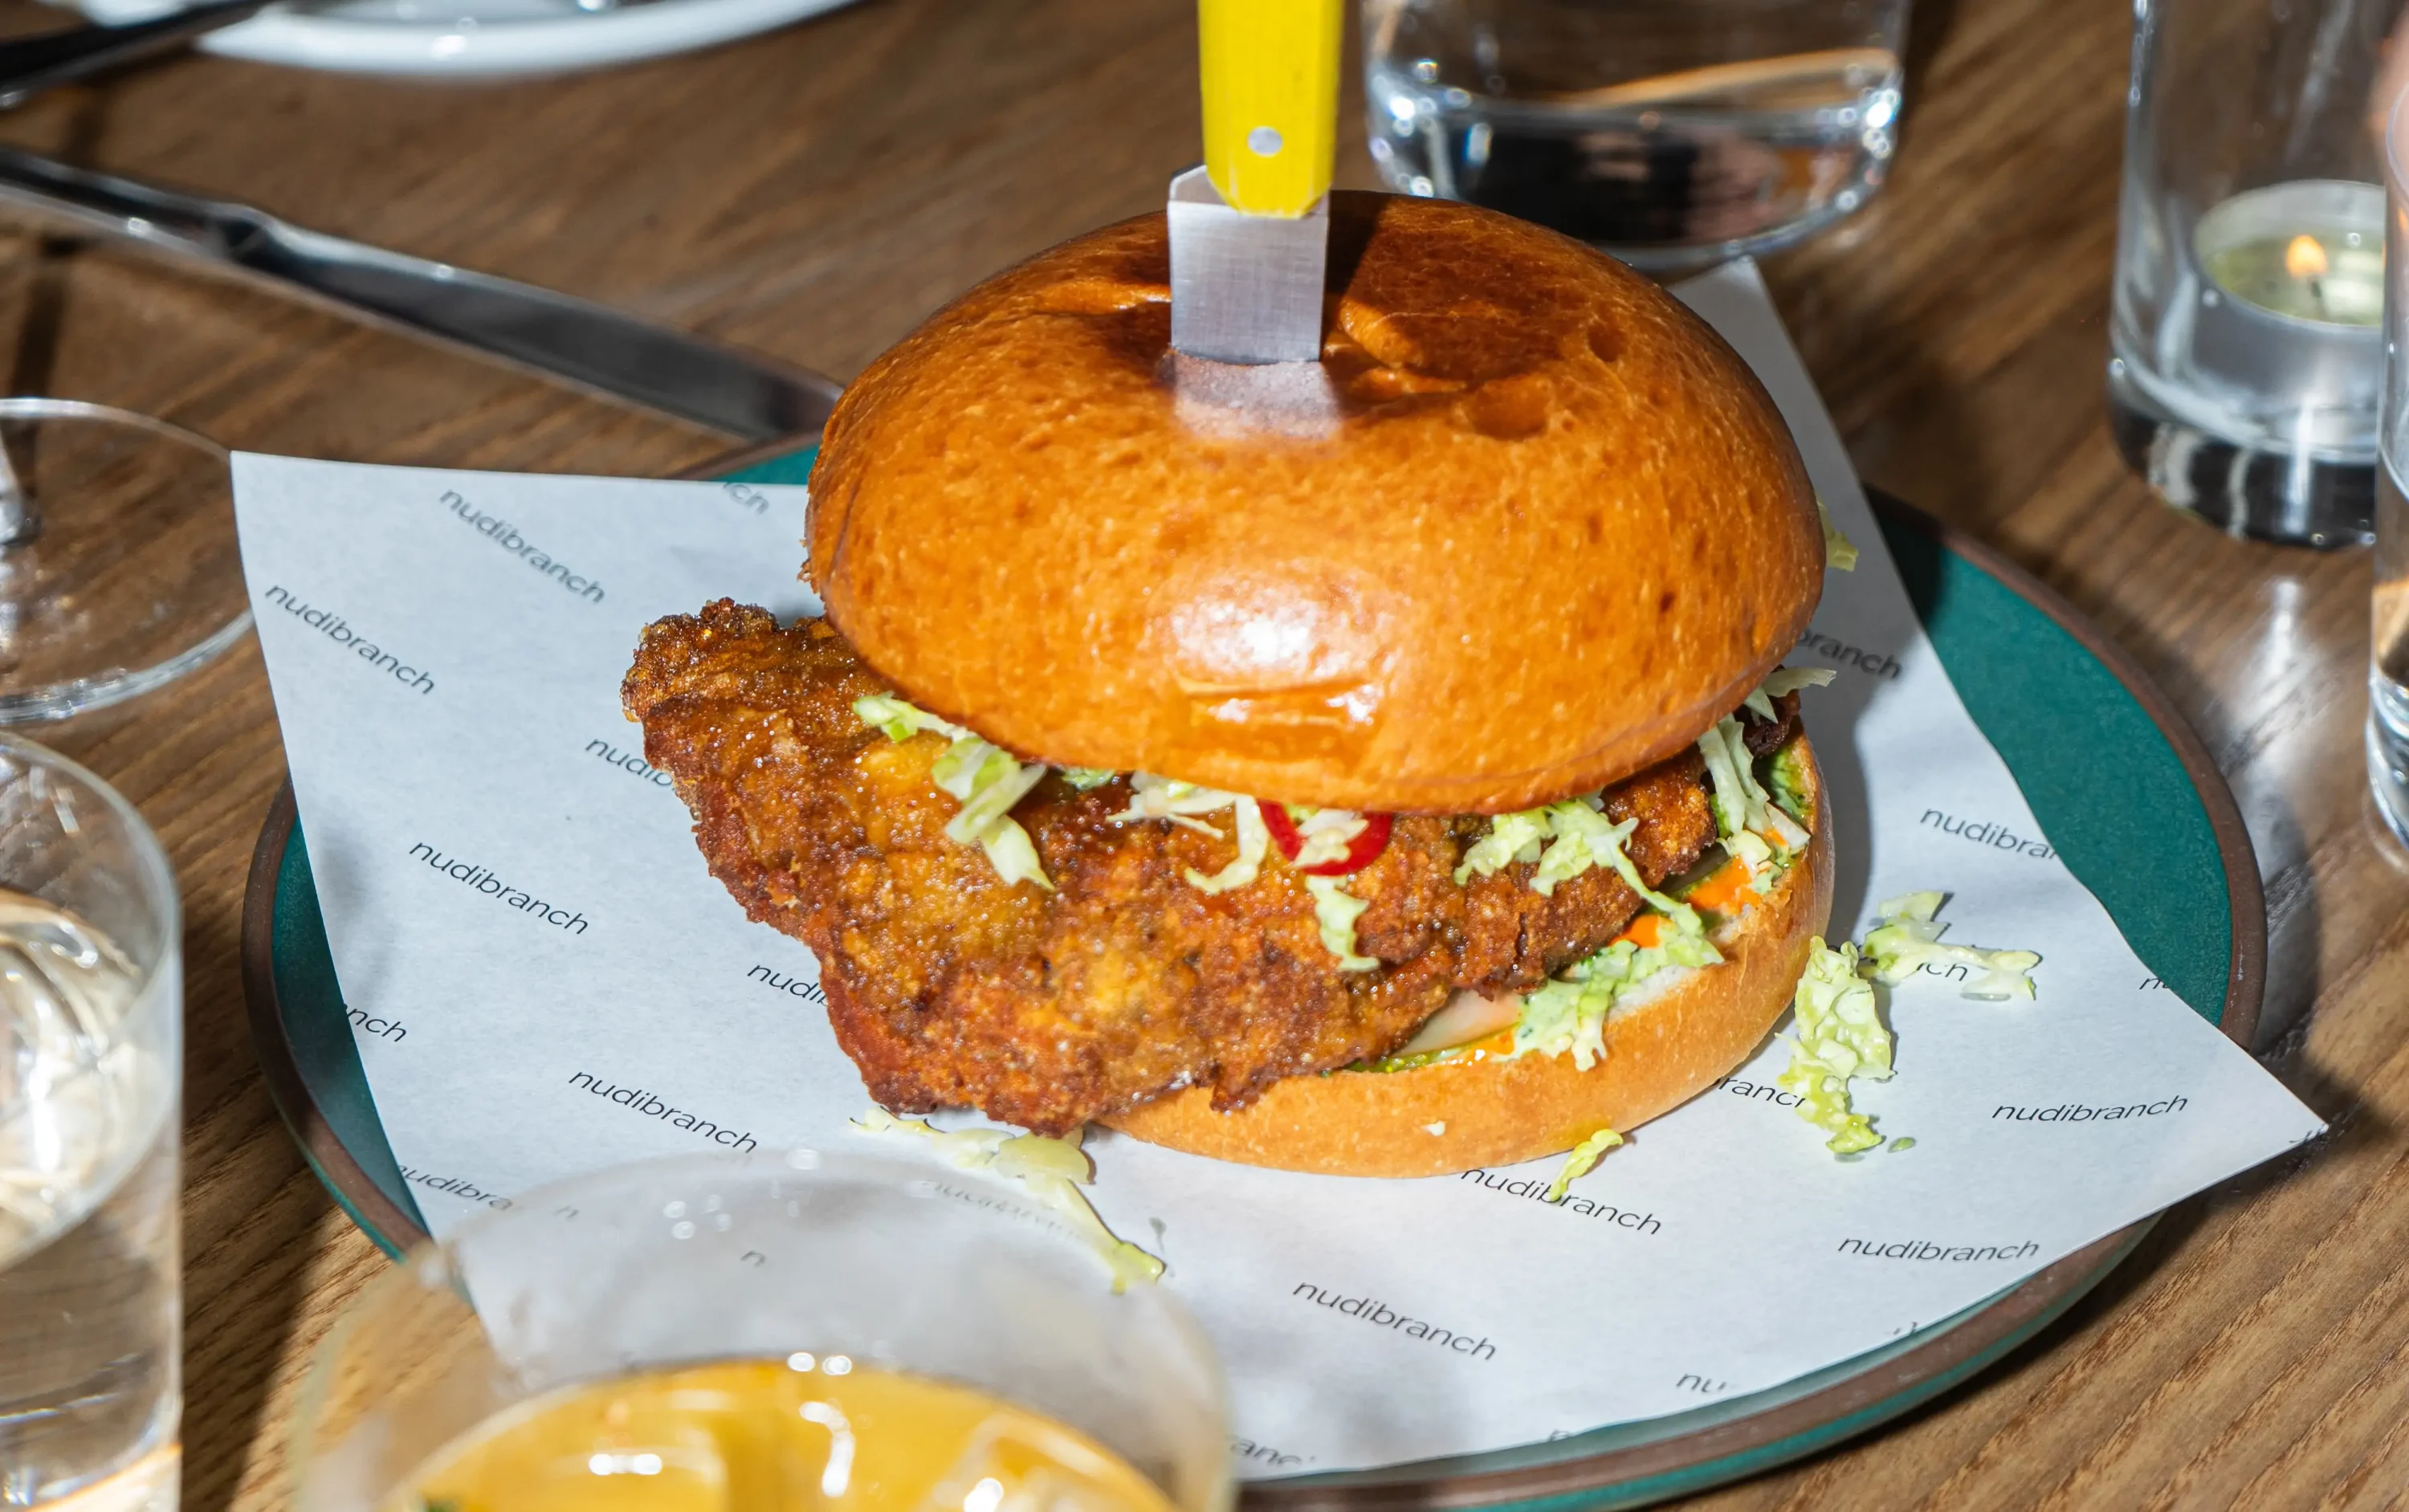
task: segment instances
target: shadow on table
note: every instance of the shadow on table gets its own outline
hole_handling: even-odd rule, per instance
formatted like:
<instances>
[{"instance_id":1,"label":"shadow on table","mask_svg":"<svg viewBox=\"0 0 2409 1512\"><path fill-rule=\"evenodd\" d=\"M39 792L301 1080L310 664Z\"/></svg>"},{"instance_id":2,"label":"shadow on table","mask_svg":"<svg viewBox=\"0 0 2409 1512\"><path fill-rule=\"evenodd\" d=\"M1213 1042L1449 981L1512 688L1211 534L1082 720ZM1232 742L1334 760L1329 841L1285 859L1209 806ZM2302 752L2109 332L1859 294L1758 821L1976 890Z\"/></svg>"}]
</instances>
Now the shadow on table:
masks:
<instances>
[{"instance_id":1,"label":"shadow on table","mask_svg":"<svg viewBox=\"0 0 2409 1512\"><path fill-rule=\"evenodd\" d=\"M188 916L185 943L187 988L184 1269L184 1512L231 1512L252 1477L251 1501L284 1502L282 1463L289 1424L280 1419L277 1403L323 1261L332 1253L322 1240L334 1204L300 1158L273 1107L256 1068L241 1005L238 922L199 909Z\"/></svg>"},{"instance_id":2,"label":"shadow on table","mask_svg":"<svg viewBox=\"0 0 2409 1512\"><path fill-rule=\"evenodd\" d=\"M2142 1297L2160 1286L2184 1289L2188 1279L2177 1260L2178 1252L2195 1245L2213 1225L2230 1223L2239 1210L2300 1177L2312 1167L2395 1146L2399 1130L2373 1110L2354 1105L2336 1118L2334 1099L2294 1083L2294 1090L2335 1123L2331 1134L2170 1208L2125 1261L2069 1310L1988 1369L1902 1416L1868 1436L1799 1462L1781 1473L1806 1479L1820 1463L1867 1449L1885 1437L1903 1434L2021 1376L2030 1377L2002 1399L2015 1406L1989 1414L1994 1444L2002 1444L2011 1433L2034 1432L2033 1419L2041 1413L2063 1410L2044 1404L2052 1379L2063 1371L2079 1367L2088 1352L2110 1347L2102 1339L2077 1340L2084 1332L2155 1326L2136 1310ZM2041 1503L2051 1488L2038 1482L2019 1485L2013 1494L2028 1505ZM1980 1452L1961 1433L1955 1441L1967 1456ZM2127 1346L2123 1353L2145 1351L2147 1344Z\"/></svg>"}]
</instances>

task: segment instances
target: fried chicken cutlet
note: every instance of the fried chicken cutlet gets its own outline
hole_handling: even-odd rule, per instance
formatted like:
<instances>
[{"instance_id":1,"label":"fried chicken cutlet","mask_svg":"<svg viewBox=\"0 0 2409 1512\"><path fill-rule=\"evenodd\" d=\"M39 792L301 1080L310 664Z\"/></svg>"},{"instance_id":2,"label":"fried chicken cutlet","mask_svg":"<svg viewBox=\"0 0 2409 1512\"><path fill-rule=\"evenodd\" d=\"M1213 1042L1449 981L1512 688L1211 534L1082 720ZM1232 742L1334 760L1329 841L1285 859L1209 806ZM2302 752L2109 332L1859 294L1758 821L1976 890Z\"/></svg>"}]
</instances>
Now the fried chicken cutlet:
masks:
<instances>
[{"instance_id":1,"label":"fried chicken cutlet","mask_svg":"<svg viewBox=\"0 0 2409 1512\"><path fill-rule=\"evenodd\" d=\"M854 701L890 691L824 620L781 627L768 612L723 600L647 627L622 691L626 713L643 726L646 760L673 778L711 871L755 918L805 942L819 957L833 1030L879 1102L901 1112L970 1106L993 1118L1056 1134L1186 1086L1209 1086L1217 1107L1242 1107L1277 1079L1340 1068L1394 1051L1456 991L1522 992L1609 943L1642 905L1614 871L1598 866L1537 893L1525 862L1456 884L1458 864L1490 822L1479 816L1398 815L1386 848L1345 886L1367 905L1356 922L1356 948L1378 966L1348 972L1325 943L1304 879L1291 868L1266 864L1254 883L1210 894L1184 878L1219 871L1236 853L1233 839L1164 819L1121 819L1132 798L1126 773L1084 791L1051 771L1009 812L1031 839L1052 889L1005 882L980 849L943 833L960 806L930 776L948 742L927 732L897 742L863 722ZM1689 868L1716 836L1701 759L1694 749L1649 769L1602 795L1608 820L1637 819L1625 851L1652 887ZM1781 700L1779 727L1795 718L1796 697ZM1760 724L1752 738L1787 734Z\"/></svg>"}]
</instances>

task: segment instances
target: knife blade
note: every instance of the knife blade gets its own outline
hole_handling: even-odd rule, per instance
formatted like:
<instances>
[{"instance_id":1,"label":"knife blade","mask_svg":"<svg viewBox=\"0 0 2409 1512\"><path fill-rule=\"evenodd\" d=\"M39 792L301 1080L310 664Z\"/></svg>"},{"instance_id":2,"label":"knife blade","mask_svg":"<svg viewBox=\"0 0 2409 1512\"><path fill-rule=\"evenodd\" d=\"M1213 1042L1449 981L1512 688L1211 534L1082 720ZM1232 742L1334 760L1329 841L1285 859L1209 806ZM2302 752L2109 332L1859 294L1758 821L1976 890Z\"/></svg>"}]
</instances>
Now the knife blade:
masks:
<instances>
[{"instance_id":1,"label":"knife blade","mask_svg":"<svg viewBox=\"0 0 2409 1512\"><path fill-rule=\"evenodd\" d=\"M1200 80L1204 111L1204 165L1173 180L1166 206L1171 259L1173 347L1189 357L1242 365L1309 362L1319 358L1327 233L1326 195L1334 167L1341 0L1199 0Z\"/></svg>"},{"instance_id":2,"label":"knife blade","mask_svg":"<svg viewBox=\"0 0 2409 1512\"><path fill-rule=\"evenodd\" d=\"M180 258L211 265L383 324L442 340L603 396L627 401L755 441L815 433L825 424L840 390L834 382L593 303L545 289L309 230L245 204L198 196L10 150L0 150L0 201Z\"/></svg>"},{"instance_id":3,"label":"knife blade","mask_svg":"<svg viewBox=\"0 0 2409 1512\"><path fill-rule=\"evenodd\" d=\"M1327 244L1327 205L1318 199L1309 212L1294 218L1249 215L1226 204L1209 179L1206 167L1198 167L1173 179L1166 209L1171 253L1172 345L1185 355L1233 364L1252 365L1313 361L1319 358Z\"/></svg>"}]
</instances>

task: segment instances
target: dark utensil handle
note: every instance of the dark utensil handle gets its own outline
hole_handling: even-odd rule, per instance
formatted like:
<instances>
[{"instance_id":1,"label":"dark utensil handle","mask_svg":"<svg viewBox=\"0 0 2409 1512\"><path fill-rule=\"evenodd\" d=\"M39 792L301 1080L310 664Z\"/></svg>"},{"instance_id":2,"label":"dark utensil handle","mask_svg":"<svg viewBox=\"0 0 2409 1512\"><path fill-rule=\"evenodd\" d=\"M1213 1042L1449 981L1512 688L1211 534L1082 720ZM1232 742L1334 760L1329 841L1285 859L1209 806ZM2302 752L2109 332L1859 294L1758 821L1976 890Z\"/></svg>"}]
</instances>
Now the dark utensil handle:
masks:
<instances>
[{"instance_id":1,"label":"dark utensil handle","mask_svg":"<svg viewBox=\"0 0 2409 1512\"><path fill-rule=\"evenodd\" d=\"M269 0L220 0L149 21L120 26L88 26L0 43L0 108L12 108L50 88L178 47L190 38L248 20L267 4Z\"/></svg>"}]
</instances>

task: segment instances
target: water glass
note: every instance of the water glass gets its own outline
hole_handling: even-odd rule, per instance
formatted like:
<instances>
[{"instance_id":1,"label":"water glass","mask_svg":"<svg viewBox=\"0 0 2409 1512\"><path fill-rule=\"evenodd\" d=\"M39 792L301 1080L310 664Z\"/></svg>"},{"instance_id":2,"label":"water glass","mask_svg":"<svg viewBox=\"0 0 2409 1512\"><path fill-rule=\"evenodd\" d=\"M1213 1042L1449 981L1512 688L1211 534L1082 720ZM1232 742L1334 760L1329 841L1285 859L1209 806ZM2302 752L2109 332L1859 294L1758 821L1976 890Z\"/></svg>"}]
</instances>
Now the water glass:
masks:
<instances>
[{"instance_id":1,"label":"water glass","mask_svg":"<svg viewBox=\"0 0 2409 1512\"><path fill-rule=\"evenodd\" d=\"M899 1489L868 1467L909 1458L940 1493L905 1502L983 1512L1096 1512L1132 1505L1085 1487L1031 1498L970 1463L1003 1439L1044 1438L1047 1419L1132 1469L1153 1512L1228 1512L1233 1486L1219 1370L1203 1332L1167 1289L1140 1282L1117 1292L1109 1268L1088 1241L1003 1184L930 1164L807 1149L653 1159L552 1186L473 1217L370 1287L314 1361L296 1418L298 1512L353 1512L430 1504L681 1507L699 1485L729 1489L708 1505L884 1509ZM1003 1407L959 1449L916 1435L927 1421L862 1395L865 1384ZM800 1498L762 1490L781 1473L804 1477ZM524 1450L478 1456L515 1433Z\"/></svg>"},{"instance_id":2,"label":"water glass","mask_svg":"<svg viewBox=\"0 0 2409 1512\"><path fill-rule=\"evenodd\" d=\"M1900 108L1908 0L1364 0L1369 147L1387 182L1401 192L1470 201L1536 222L1595 244L1642 269L1671 274L1795 243L1860 207L1883 181Z\"/></svg>"},{"instance_id":3,"label":"water glass","mask_svg":"<svg viewBox=\"0 0 2409 1512\"><path fill-rule=\"evenodd\" d=\"M2379 812L2404 843L2409 843L2409 493L2404 493L2403 469L2409 468L2409 371L2404 371L2403 351L2409 351L2409 258L2394 259L2387 270L2384 324L2385 353L2379 465L2376 470L2370 702L2365 742L2371 783ZM2409 108L2395 108L2386 133L2386 172L2389 225L2400 245L2409 245Z\"/></svg>"},{"instance_id":4,"label":"water glass","mask_svg":"<svg viewBox=\"0 0 2409 1512\"><path fill-rule=\"evenodd\" d=\"M2112 429L2127 462L2168 501L2239 536L2317 546L2359 545L2371 537L2381 368L2385 208L2379 162L2383 117L2397 85L2382 60L2409 56L2409 38L2394 39L2403 0L2319 0L2236 7L2217 0L2137 0L2108 375Z\"/></svg>"},{"instance_id":5,"label":"water glass","mask_svg":"<svg viewBox=\"0 0 2409 1512\"><path fill-rule=\"evenodd\" d=\"M0 736L0 1506L71 1512L173 1512L179 1500L180 1305L178 1208L180 1066L180 909L172 871L155 837L125 800L83 769L34 743Z\"/></svg>"}]
</instances>

